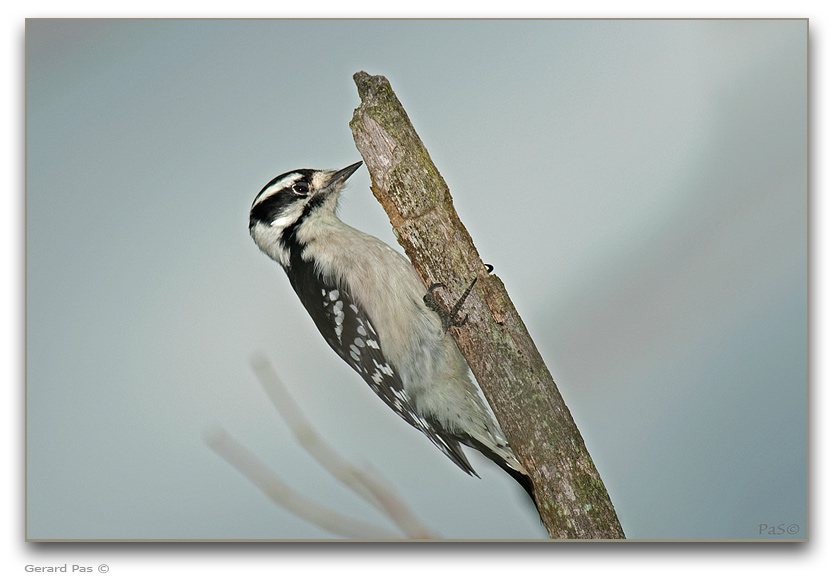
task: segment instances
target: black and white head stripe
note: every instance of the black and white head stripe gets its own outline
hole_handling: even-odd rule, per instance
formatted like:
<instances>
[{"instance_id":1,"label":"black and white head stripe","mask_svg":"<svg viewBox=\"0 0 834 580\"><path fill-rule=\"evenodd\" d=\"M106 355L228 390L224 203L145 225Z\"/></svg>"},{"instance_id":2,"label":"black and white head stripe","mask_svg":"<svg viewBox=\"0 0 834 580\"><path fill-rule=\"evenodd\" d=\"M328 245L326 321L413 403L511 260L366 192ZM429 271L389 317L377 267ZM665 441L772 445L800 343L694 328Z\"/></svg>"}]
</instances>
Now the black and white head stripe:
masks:
<instances>
[{"instance_id":1,"label":"black and white head stripe","mask_svg":"<svg viewBox=\"0 0 834 580\"><path fill-rule=\"evenodd\" d=\"M312 179L315 171L310 169L303 169L286 173L276 177L263 187L254 200L250 212L250 229L257 223L268 225L279 226L282 215L286 222L290 216L285 215L296 203L308 197L312 186ZM300 216L300 209L299 215L295 217L296 221Z\"/></svg>"},{"instance_id":2,"label":"black and white head stripe","mask_svg":"<svg viewBox=\"0 0 834 580\"><path fill-rule=\"evenodd\" d=\"M339 190L344 183L361 165L361 161L337 171L321 171L310 169L297 169L278 176L264 186L255 199L250 210L250 230L259 223L275 228L284 228L300 220L303 214L302 210L306 208L308 214L316 206L320 204L332 193Z\"/></svg>"}]
</instances>

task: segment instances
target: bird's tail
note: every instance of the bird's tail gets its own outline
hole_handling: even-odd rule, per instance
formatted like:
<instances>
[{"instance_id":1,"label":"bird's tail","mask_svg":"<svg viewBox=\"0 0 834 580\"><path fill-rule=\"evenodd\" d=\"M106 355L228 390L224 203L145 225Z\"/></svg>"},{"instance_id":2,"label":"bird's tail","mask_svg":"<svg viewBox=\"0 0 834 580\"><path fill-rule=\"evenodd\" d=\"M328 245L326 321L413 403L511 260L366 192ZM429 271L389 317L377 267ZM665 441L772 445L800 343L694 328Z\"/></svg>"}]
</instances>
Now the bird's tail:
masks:
<instances>
[{"instance_id":1,"label":"bird's tail","mask_svg":"<svg viewBox=\"0 0 834 580\"><path fill-rule=\"evenodd\" d=\"M535 505L537 505L533 486L531 479L513 453L508 444L504 443L497 443L488 444L481 441L470 438L461 442L475 449L492 461L518 482L527 493Z\"/></svg>"}]
</instances>

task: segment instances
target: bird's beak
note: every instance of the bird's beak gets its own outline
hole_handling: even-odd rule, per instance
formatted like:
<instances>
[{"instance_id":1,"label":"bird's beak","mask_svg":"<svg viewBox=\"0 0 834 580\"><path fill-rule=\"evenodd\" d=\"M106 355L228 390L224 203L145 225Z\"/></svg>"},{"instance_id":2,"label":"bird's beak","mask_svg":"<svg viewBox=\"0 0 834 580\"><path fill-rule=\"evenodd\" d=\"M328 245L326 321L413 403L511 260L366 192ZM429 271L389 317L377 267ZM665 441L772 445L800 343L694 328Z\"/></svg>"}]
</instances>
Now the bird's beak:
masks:
<instances>
[{"instance_id":1,"label":"bird's beak","mask_svg":"<svg viewBox=\"0 0 834 580\"><path fill-rule=\"evenodd\" d=\"M327 185L329 187L342 184L362 165L362 161L360 161L335 172L330 179Z\"/></svg>"}]
</instances>

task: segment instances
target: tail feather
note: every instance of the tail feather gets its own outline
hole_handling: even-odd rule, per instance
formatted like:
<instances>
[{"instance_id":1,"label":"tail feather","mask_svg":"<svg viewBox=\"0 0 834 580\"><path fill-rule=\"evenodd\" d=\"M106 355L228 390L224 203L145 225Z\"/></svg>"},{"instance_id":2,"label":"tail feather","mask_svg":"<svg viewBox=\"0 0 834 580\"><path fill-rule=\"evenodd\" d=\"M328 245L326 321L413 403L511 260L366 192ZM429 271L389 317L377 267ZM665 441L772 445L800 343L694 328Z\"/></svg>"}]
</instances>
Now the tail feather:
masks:
<instances>
[{"instance_id":1,"label":"tail feather","mask_svg":"<svg viewBox=\"0 0 834 580\"><path fill-rule=\"evenodd\" d=\"M533 486L531 478L522 469L513 455L513 463L518 464L518 468L511 464L503 455L499 453L492 447L486 445L482 442L471 439L461 441L468 446L478 451L497 465L518 482L528 495L535 505L537 505Z\"/></svg>"},{"instance_id":2,"label":"tail feather","mask_svg":"<svg viewBox=\"0 0 834 580\"><path fill-rule=\"evenodd\" d=\"M525 472L507 443L498 439L493 433L488 433L490 439L488 443L475 438L471 435L445 432L441 429L438 421L429 418L428 423L432 426L431 430L421 430L428 435L430 440L450 459L467 474L479 477L464 454L461 444L465 445L478 451L501 468L521 485L535 505L537 506L532 480Z\"/></svg>"}]
</instances>

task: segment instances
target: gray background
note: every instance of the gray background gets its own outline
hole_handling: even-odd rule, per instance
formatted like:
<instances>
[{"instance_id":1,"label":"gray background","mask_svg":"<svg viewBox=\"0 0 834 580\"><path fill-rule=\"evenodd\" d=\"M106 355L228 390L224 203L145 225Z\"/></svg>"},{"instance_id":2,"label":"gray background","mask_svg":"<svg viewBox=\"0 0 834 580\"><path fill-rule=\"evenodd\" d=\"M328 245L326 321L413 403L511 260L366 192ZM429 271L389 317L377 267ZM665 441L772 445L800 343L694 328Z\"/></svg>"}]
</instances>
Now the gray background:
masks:
<instances>
[{"instance_id":1,"label":"gray background","mask_svg":"<svg viewBox=\"0 0 834 580\"><path fill-rule=\"evenodd\" d=\"M27 536L32 539L326 538L331 536L277 508L203 444L205 430L221 424L300 490L348 513L381 522L301 452L247 366L252 352L266 353L320 432L348 458L381 470L439 535L448 538L543 538L545 533L512 480L472 454L482 480L465 476L422 436L391 413L319 337L279 268L258 252L247 233L248 207L261 186L278 173L300 167L338 168L359 159L346 124L359 101L350 75L359 69L388 77L452 191L457 209L484 258L504 281L578 424L630 538L770 538L759 525L798 525L794 538L806 537L807 443L807 90L806 21L34 21L26 29L27 183ZM386 217L369 192L367 173L360 169L342 199L342 219L395 245Z\"/></svg>"}]
</instances>

